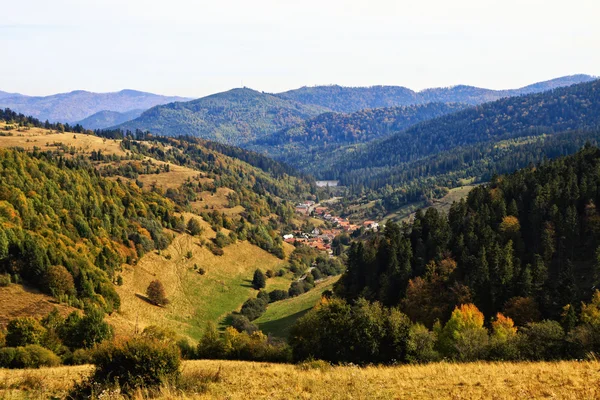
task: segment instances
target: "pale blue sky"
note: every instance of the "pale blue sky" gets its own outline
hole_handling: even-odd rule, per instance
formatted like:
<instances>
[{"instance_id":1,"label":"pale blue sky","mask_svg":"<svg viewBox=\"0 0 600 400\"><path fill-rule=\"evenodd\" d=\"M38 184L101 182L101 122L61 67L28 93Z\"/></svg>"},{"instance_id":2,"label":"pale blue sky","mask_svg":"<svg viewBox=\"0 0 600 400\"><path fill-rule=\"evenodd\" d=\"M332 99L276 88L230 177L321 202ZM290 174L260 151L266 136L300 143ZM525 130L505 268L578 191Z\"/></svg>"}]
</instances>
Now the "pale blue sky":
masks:
<instances>
[{"instance_id":1,"label":"pale blue sky","mask_svg":"<svg viewBox=\"0 0 600 400\"><path fill-rule=\"evenodd\" d=\"M0 90L35 95L43 95L79 89L104 92L129 88L164 94L197 97L243 85L264 91L277 92L306 85L339 84L348 86L401 85L415 89L463 84L494 88L510 88L573 73L600 75L600 0L414 0L410 1L246 0L197 1L113 0L0 0Z\"/></svg>"}]
</instances>

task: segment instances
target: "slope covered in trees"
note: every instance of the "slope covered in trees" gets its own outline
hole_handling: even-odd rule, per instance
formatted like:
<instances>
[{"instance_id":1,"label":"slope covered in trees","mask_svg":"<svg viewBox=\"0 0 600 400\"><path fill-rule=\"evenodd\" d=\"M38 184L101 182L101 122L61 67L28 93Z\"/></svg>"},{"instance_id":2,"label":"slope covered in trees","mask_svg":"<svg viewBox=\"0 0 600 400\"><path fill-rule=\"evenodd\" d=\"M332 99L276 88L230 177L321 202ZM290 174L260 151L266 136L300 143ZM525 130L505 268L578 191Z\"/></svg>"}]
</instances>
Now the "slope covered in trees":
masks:
<instances>
[{"instance_id":1,"label":"slope covered in trees","mask_svg":"<svg viewBox=\"0 0 600 400\"><path fill-rule=\"evenodd\" d=\"M327 154L343 145L368 142L372 140L388 136L395 132L401 131L420 122L464 109L466 105L454 104L429 103L424 105L371 109L366 109L349 114L333 113L326 113L305 121L298 125L287 128L251 143L248 147L260 150L279 159L298 167L305 166L311 160L318 158L327 158Z\"/></svg>"},{"instance_id":2,"label":"slope covered in trees","mask_svg":"<svg viewBox=\"0 0 600 400\"><path fill-rule=\"evenodd\" d=\"M231 144L240 144L274 132L288 126L297 124L308 118L315 116L328 110L318 106L306 105L249 89L241 88L213 95L189 102L179 102L155 107L143 113L138 119L119 125L119 128L133 130L138 129L147 130L157 135L170 136L194 136L218 141Z\"/></svg>"},{"instance_id":3,"label":"slope covered in trees","mask_svg":"<svg viewBox=\"0 0 600 400\"><path fill-rule=\"evenodd\" d=\"M524 167L523 161L539 162L545 157L568 154L577 148L569 145L569 136L573 131L574 143L589 140L596 140L596 133L600 124L600 80L538 94L504 99L468 109L419 124L385 139L361 147L351 146L339 149L316 170L311 170L317 177L341 180L341 184L353 187L353 193L359 193L365 189L386 191L383 197L400 188L407 195L406 185L418 185L424 188L423 179L429 180L432 187L455 186L461 178L480 180L496 172L510 172L508 165ZM414 193L418 198L422 193Z\"/></svg>"},{"instance_id":4,"label":"slope covered in trees","mask_svg":"<svg viewBox=\"0 0 600 400\"><path fill-rule=\"evenodd\" d=\"M144 109L136 109L128 111L120 112L103 110L87 117L77 123L88 129L92 130L108 128L128 121L137 118L143 113Z\"/></svg>"},{"instance_id":5,"label":"slope covered in trees","mask_svg":"<svg viewBox=\"0 0 600 400\"><path fill-rule=\"evenodd\" d=\"M140 191L137 187L102 178L89 162L81 159L69 159L39 152L27 153L22 151L1 149L0 157L0 271L11 274L16 281L23 279L52 295L75 304L80 300L87 300L100 305L107 311L118 309L120 301L111 283L123 262L134 260L150 250L164 248L170 243L170 236L162 229L175 223L172 202L155 193Z\"/></svg>"},{"instance_id":6,"label":"slope covered in trees","mask_svg":"<svg viewBox=\"0 0 600 400\"><path fill-rule=\"evenodd\" d=\"M9 94L0 96L0 107L9 108L23 114L30 115L43 121L70 123L72 124L96 113L105 110L124 112L136 109L147 109L154 106L171 102L190 100L184 97L166 96L132 90L126 90L110 93L97 93L78 90L73 92L44 96L29 96L18 94Z\"/></svg>"},{"instance_id":7,"label":"slope covered in trees","mask_svg":"<svg viewBox=\"0 0 600 400\"><path fill-rule=\"evenodd\" d=\"M502 98L545 91L560 87L589 81L595 78L588 75L572 75L533 84L519 89L505 90L494 90L462 85L446 88L434 88L416 92L404 87L394 86L346 87L335 85L327 86L305 87L277 94L281 98L307 104L313 104L328 108L334 111L350 113L363 109L389 107L430 103L428 102L461 103L474 105L496 100Z\"/></svg>"},{"instance_id":8,"label":"slope covered in trees","mask_svg":"<svg viewBox=\"0 0 600 400\"><path fill-rule=\"evenodd\" d=\"M582 301L588 301L600 281L600 265L598 258L600 247L600 215L596 208L600 198L600 148L587 146L577 154L520 170L511 175L495 177L490 184L473 189L467 199L454 204L447 217L433 208L417 213L411 226L388 223L384 233L364 243L353 243L349 253L347 270L335 292L349 300L361 297L391 306L398 306L413 320L431 327L436 320L446 321L455 306L472 302L489 317L502 310L520 325L543 318L561 320L570 307L576 315Z\"/></svg>"}]
</instances>

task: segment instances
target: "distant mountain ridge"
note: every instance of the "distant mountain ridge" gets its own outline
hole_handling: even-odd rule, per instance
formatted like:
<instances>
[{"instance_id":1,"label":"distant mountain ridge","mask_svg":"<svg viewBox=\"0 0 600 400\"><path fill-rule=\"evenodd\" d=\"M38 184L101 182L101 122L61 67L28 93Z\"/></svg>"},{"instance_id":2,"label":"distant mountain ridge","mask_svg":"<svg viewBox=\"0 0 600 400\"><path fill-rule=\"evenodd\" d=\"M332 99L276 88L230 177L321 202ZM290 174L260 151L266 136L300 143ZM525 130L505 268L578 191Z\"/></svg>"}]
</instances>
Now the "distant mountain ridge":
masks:
<instances>
[{"instance_id":1,"label":"distant mountain ridge","mask_svg":"<svg viewBox=\"0 0 600 400\"><path fill-rule=\"evenodd\" d=\"M174 96L165 96L133 90L127 89L117 92L97 93L79 90L47 96L30 96L0 92L0 108L9 108L17 112L32 116L41 120L48 120L52 122L62 122L75 123L101 111L113 111L121 113L142 109L147 109L160 104L164 104L176 101L186 101L190 98Z\"/></svg>"},{"instance_id":2,"label":"distant mountain ridge","mask_svg":"<svg viewBox=\"0 0 600 400\"><path fill-rule=\"evenodd\" d=\"M85 128L94 130L99 129L104 129L119 124L132 120L140 116L145 110L143 109L135 109L130 111L122 112L104 110L96 113L78 122L81 125Z\"/></svg>"},{"instance_id":3,"label":"distant mountain ridge","mask_svg":"<svg viewBox=\"0 0 600 400\"><path fill-rule=\"evenodd\" d=\"M357 148L342 149L328 159L329 167L321 167L322 177L330 179L336 178L347 184L351 182L355 184L374 180L374 170L388 177L394 176L396 170L402 169L405 163L411 163L436 154L451 153L461 147L487 142L494 143L503 140L531 136L550 135L561 132L580 130L591 131L600 129L600 80L593 81L520 97L506 98L426 121L381 140L377 140Z\"/></svg>"},{"instance_id":4,"label":"distant mountain ridge","mask_svg":"<svg viewBox=\"0 0 600 400\"><path fill-rule=\"evenodd\" d=\"M509 97L540 92L560 87L592 81L597 78L589 75L577 74L540 82L517 89L503 90L494 90L464 85L442 88L431 88L417 92L403 86L342 87L337 85L306 87L275 94L276 96L306 104L313 104L328 108L334 111L348 113L370 108L378 108L422 104L433 102L450 103L460 103L474 105L497 100L505 97Z\"/></svg>"},{"instance_id":5,"label":"distant mountain ridge","mask_svg":"<svg viewBox=\"0 0 600 400\"><path fill-rule=\"evenodd\" d=\"M406 129L421 122L462 110L470 106L465 104L439 103L429 103L417 105L370 109L366 109L347 114L332 112L319 115L294 126L286 128L271 135L250 143L246 147L268 154L277 159L299 168L305 167L307 163L313 163L317 159L327 158L331 152L343 146L358 143L364 143L385 137Z\"/></svg>"},{"instance_id":6,"label":"distant mountain ridge","mask_svg":"<svg viewBox=\"0 0 600 400\"><path fill-rule=\"evenodd\" d=\"M261 92L246 88L237 88L224 92L215 94L188 102L178 102L154 107L146 111L137 119L118 125L117 128L133 130L137 129L146 130L158 135L171 136L191 136L218 141L229 144L238 144L250 141L272 133L283 128L300 123L306 119L330 110L318 106L302 104L294 101L282 99L274 95Z\"/></svg>"}]
</instances>

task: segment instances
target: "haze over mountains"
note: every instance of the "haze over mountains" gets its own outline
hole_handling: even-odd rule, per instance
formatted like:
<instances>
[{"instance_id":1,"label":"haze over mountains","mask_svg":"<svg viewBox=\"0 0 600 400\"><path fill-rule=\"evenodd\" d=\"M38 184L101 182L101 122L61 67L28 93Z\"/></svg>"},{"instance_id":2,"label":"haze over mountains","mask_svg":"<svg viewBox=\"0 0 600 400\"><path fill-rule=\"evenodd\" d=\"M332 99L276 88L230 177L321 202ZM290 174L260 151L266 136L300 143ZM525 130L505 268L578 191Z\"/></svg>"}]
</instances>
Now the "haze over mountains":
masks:
<instances>
[{"instance_id":1,"label":"haze over mountains","mask_svg":"<svg viewBox=\"0 0 600 400\"><path fill-rule=\"evenodd\" d=\"M8 108L26 115L30 115L43 121L48 120L52 122L75 123L101 111L115 111L120 113L149 108L160 104L164 104L176 101L183 101L190 100L189 98L173 96L165 96L132 90L122 90L118 92L102 93L97 93L79 90L63 93L46 96L30 96L0 92L0 108Z\"/></svg>"}]
</instances>

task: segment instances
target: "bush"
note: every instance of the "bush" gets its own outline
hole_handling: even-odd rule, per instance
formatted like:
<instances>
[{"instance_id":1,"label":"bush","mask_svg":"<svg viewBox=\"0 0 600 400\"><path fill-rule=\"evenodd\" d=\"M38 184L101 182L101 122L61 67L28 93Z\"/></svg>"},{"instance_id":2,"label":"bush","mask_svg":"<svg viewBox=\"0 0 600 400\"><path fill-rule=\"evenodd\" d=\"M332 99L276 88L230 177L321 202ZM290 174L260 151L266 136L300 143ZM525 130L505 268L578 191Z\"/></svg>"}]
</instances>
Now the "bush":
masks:
<instances>
[{"instance_id":1,"label":"bush","mask_svg":"<svg viewBox=\"0 0 600 400\"><path fill-rule=\"evenodd\" d=\"M158 280L153 280L149 285L146 291L147 296L150 301L156 305L160 305L160 306L168 304L168 301L163 284Z\"/></svg>"},{"instance_id":2,"label":"bush","mask_svg":"<svg viewBox=\"0 0 600 400\"><path fill-rule=\"evenodd\" d=\"M178 378L180 373L179 369L181 363L179 351L176 345L145 338L136 338L125 341L119 342L107 342L99 346L92 356L96 369L91 381L106 384L117 384L124 393L131 393L137 388L142 387L150 389L157 388L164 384L174 384Z\"/></svg>"},{"instance_id":3,"label":"bush","mask_svg":"<svg viewBox=\"0 0 600 400\"><path fill-rule=\"evenodd\" d=\"M6 287L10 285L11 283L11 278L9 274L0 274L0 287Z\"/></svg>"},{"instance_id":4,"label":"bush","mask_svg":"<svg viewBox=\"0 0 600 400\"><path fill-rule=\"evenodd\" d=\"M563 329L557 321L546 320L541 322L531 323L526 324L520 331L521 340L520 341L520 350L523 356L529 360L556 360L561 359L563 355L565 334Z\"/></svg>"},{"instance_id":5,"label":"bush","mask_svg":"<svg viewBox=\"0 0 600 400\"><path fill-rule=\"evenodd\" d=\"M90 350L84 349L78 349L73 352L69 358L69 364L74 365L78 365L91 364L93 360L92 357L92 353Z\"/></svg>"},{"instance_id":6,"label":"bush","mask_svg":"<svg viewBox=\"0 0 600 400\"><path fill-rule=\"evenodd\" d=\"M19 317L10 321L7 326L6 345L10 347L15 347L36 344L40 344L45 333L45 330L36 319L29 317Z\"/></svg>"},{"instance_id":7,"label":"bush","mask_svg":"<svg viewBox=\"0 0 600 400\"><path fill-rule=\"evenodd\" d=\"M46 285L49 292L55 297L59 297L65 295L74 295L76 292L73 277L66 268L60 265L53 265L55 266L50 266L46 272Z\"/></svg>"},{"instance_id":8,"label":"bush","mask_svg":"<svg viewBox=\"0 0 600 400\"><path fill-rule=\"evenodd\" d=\"M436 332L429 331L423 324L414 324L409 331L409 336L407 344L407 361L414 363L426 363L436 361L440 359L439 353L435 350L435 346L437 338Z\"/></svg>"},{"instance_id":9,"label":"bush","mask_svg":"<svg viewBox=\"0 0 600 400\"><path fill-rule=\"evenodd\" d=\"M210 322L207 326L205 330L204 334L198 344L197 351L197 356L201 359L221 359L225 357L226 351L223 343L220 339L219 334L214 323Z\"/></svg>"},{"instance_id":10,"label":"bush","mask_svg":"<svg viewBox=\"0 0 600 400\"><path fill-rule=\"evenodd\" d=\"M294 297L304 293L305 291L304 283L295 281L291 285L288 291L289 298L290 297Z\"/></svg>"},{"instance_id":11,"label":"bush","mask_svg":"<svg viewBox=\"0 0 600 400\"><path fill-rule=\"evenodd\" d=\"M188 222L187 225L187 229L192 236L196 236L202 233L203 229L199 221L195 218L191 218Z\"/></svg>"},{"instance_id":12,"label":"bush","mask_svg":"<svg viewBox=\"0 0 600 400\"><path fill-rule=\"evenodd\" d=\"M274 302L287 299L289 296L288 291L277 289L270 292L269 293L269 302Z\"/></svg>"},{"instance_id":13,"label":"bush","mask_svg":"<svg viewBox=\"0 0 600 400\"><path fill-rule=\"evenodd\" d=\"M248 318L248 320L252 321L258 318L266 311L267 307L267 302L262 299L256 298L252 299L248 299L242 306L240 313Z\"/></svg>"},{"instance_id":14,"label":"bush","mask_svg":"<svg viewBox=\"0 0 600 400\"><path fill-rule=\"evenodd\" d=\"M267 270L265 274L267 278L271 278L275 276L274 272L271 270Z\"/></svg>"},{"instance_id":15,"label":"bush","mask_svg":"<svg viewBox=\"0 0 600 400\"><path fill-rule=\"evenodd\" d=\"M258 331L258 327L254 324L244 315L232 314L231 317L231 326L239 332L245 332L251 334Z\"/></svg>"},{"instance_id":16,"label":"bush","mask_svg":"<svg viewBox=\"0 0 600 400\"><path fill-rule=\"evenodd\" d=\"M74 312L69 315L62 326L58 330L59 335L65 345L72 349L79 348L90 348L103 341L113 338L113 330L111 325L104 321L104 314L100 308L91 306L85 308L85 314L82 318L78 312Z\"/></svg>"},{"instance_id":17,"label":"bush","mask_svg":"<svg viewBox=\"0 0 600 400\"><path fill-rule=\"evenodd\" d=\"M18 347L14 348L10 347L0 349L0 367L5 368L28 368L53 367L60 364L60 358L51 351L38 345L29 345L24 347Z\"/></svg>"},{"instance_id":18,"label":"bush","mask_svg":"<svg viewBox=\"0 0 600 400\"><path fill-rule=\"evenodd\" d=\"M222 256L224 253L223 249L211 242L207 242L206 245L211 252L216 256Z\"/></svg>"}]
</instances>

